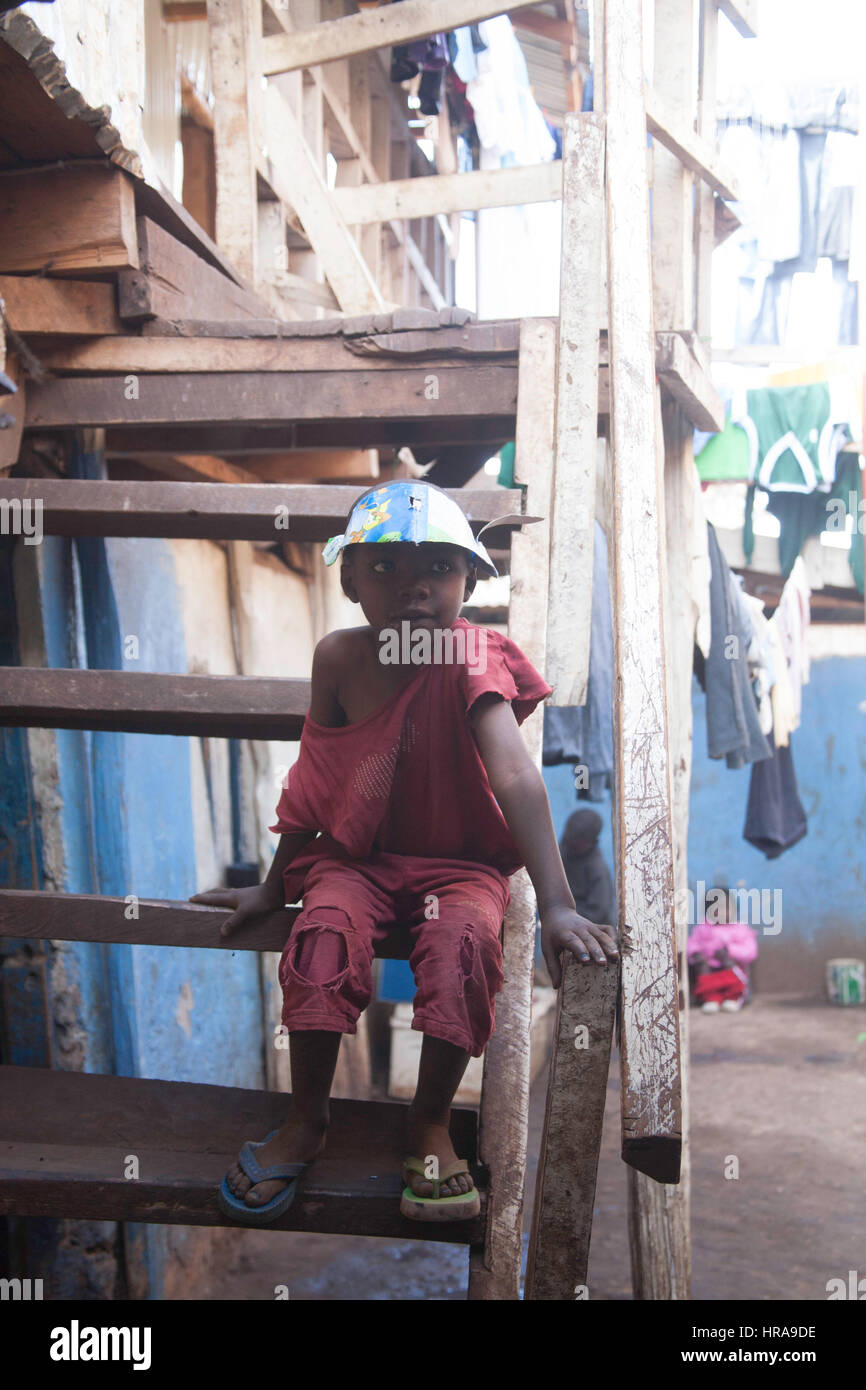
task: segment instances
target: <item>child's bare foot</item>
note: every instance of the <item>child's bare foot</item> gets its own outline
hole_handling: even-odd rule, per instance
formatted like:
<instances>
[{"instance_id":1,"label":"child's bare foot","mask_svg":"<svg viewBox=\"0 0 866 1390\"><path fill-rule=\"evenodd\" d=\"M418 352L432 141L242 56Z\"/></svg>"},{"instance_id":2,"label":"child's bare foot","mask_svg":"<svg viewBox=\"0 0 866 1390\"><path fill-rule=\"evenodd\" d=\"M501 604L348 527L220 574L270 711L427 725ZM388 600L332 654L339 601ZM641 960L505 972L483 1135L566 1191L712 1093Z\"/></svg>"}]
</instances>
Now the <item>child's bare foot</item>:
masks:
<instances>
[{"instance_id":1,"label":"child's bare foot","mask_svg":"<svg viewBox=\"0 0 866 1390\"><path fill-rule=\"evenodd\" d=\"M441 1170L458 1157L452 1144L447 1124L434 1122L415 1115L410 1106L408 1132L409 1154L424 1161L435 1154ZM441 1197L454 1196L472 1191L475 1185L469 1173L457 1175L441 1184L439 1191ZM407 1184L417 1196L432 1197L434 1191L432 1183L419 1174L412 1173L407 1170L405 1174Z\"/></svg>"},{"instance_id":2,"label":"child's bare foot","mask_svg":"<svg viewBox=\"0 0 866 1390\"><path fill-rule=\"evenodd\" d=\"M268 1142L256 1150L256 1158L263 1168L277 1163L310 1162L324 1149L328 1117L316 1123L291 1113L283 1125ZM288 1180L275 1179L252 1184L239 1165L235 1164L226 1173L226 1182L232 1193L251 1207L262 1207L286 1187Z\"/></svg>"}]
</instances>

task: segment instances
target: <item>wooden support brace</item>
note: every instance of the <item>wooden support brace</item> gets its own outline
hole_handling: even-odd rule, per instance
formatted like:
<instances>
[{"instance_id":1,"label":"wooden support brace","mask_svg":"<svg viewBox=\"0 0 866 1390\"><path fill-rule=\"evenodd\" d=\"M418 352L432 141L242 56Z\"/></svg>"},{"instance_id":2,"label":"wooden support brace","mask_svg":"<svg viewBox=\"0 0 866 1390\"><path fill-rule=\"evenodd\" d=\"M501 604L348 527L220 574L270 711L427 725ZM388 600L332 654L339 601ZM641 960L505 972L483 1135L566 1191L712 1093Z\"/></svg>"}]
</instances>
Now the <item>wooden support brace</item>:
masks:
<instances>
[{"instance_id":1,"label":"wooden support brace","mask_svg":"<svg viewBox=\"0 0 866 1390\"><path fill-rule=\"evenodd\" d=\"M260 36L260 20L254 11L254 0L207 0L209 50L214 96L214 147L216 171L216 240L246 278L255 284L257 276L257 260L256 111L259 64L257 46Z\"/></svg>"},{"instance_id":2,"label":"wooden support brace","mask_svg":"<svg viewBox=\"0 0 866 1390\"><path fill-rule=\"evenodd\" d=\"M502 13L502 6L493 0L436 0L435 5L426 0L404 0L404 2L320 23L312 28L285 35L275 35L264 39L264 71L267 75L290 71L353 56L367 51L403 44L438 31L447 31Z\"/></svg>"},{"instance_id":3,"label":"wooden support brace","mask_svg":"<svg viewBox=\"0 0 866 1390\"><path fill-rule=\"evenodd\" d=\"M606 9L604 54L607 124L607 223L610 319L613 553L615 796L616 883L622 958L622 1153L625 1161L658 1181L677 1182L680 1173L681 1121L677 972L673 912L673 861L663 619L663 569L664 505L657 434L647 168L645 156L641 0L620 0Z\"/></svg>"},{"instance_id":4,"label":"wooden support brace","mask_svg":"<svg viewBox=\"0 0 866 1390\"><path fill-rule=\"evenodd\" d=\"M715 0L717 8L723 12L741 35L746 38L752 38L757 37L757 0Z\"/></svg>"},{"instance_id":5,"label":"wooden support brace","mask_svg":"<svg viewBox=\"0 0 866 1390\"><path fill-rule=\"evenodd\" d=\"M363 225L401 218L412 219L468 210L529 204L559 199L562 194L562 169L559 161L512 168L437 175L335 189L331 197L348 225Z\"/></svg>"},{"instance_id":6,"label":"wooden support brace","mask_svg":"<svg viewBox=\"0 0 866 1390\"><path fill-rule=\"evenodd\" d=\"M384 308L384 301L343 218L331 198L321 173L312 156L297 119L280 91L270 84L265 94L269 136L274 152L279 151L279 162L274 166L283 172L283 196L296 210L336 297L344 313L357 314Z\"/></svg>"},{"instance_id":7,"label":"wooden support brace","mask_svg":"<svg viewBox=\"0 0 866 1390\"><path fill-rule=\"evenodd\" d=\"M469 1299L510 1300L518 1299L522 1244L522 1216L528 1130L531 998L535 939L536 902L529 876L523 869L510 880L512 896L504 927L504 988L497 1000L496 1029L485 1052L480 1115L479 1154L490 1171L490 1189L484 1247L470 1250ZM548 320L523 320L521 327L520 368L514 479L527 485L525 508L529 515L550 516L552 473L552 394L555 341L554 325ZM537 618L548 592L548 526L543 521L513 537L509 634L538 669L544 670L545 633ZM522 727L529 752L540 768L543 725L540 709Z\"/></svg>"},{"instance_id":8,"label":"wooden support brace","mask_svg":"<svg viewBox=\"0 0 866 1390\"><path fill-rule=\"evenodd\" d=\"M556 381L555 470L555 506L551 530L551 584L548 607L547 634L548 654L547 679L554 687L555 705L580 705L585 702L589 660L595 509L596 448L599 387L599 344L603 267L605 147L603 117L570 113L566 118L563 157L563 218L558 357Z\"/></svg>"},{"instance_id":9,"label":"wooden support brace","mask_svg":"<svg viewBox=\"0 0 866 1390\"><path fill-rule=\"evenodd\" d=\"M646 92L646 128L650 135L678 157L681 163L695 173L726 200L739 201L741 195L735 175L721 165L714 145L685 126L658 93L648 88Z\"/></svg>"},{"instance_id":10,"label":"wooden support brace","mask_svg":"<svg viewBox=\"0 0 866 1390\"><path fill-rule=\"evenodd\" d=\"M582 966L567 950L562 955L563 979L558 995L526 1277L524 1300L573 1300L580 1286L586 1286L593 1213L618 985L619 967Z\"/></svg>"}]
</instances>

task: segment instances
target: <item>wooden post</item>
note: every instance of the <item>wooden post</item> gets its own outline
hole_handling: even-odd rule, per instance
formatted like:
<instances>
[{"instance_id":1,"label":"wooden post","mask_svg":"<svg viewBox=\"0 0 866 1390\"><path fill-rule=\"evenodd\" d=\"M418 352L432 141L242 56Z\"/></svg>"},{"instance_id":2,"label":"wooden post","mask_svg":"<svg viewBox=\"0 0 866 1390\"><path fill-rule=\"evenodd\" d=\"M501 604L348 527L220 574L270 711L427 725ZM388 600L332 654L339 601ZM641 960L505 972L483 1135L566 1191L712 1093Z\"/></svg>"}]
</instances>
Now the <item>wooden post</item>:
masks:
<instances>
[{"instance_id":1,"label":"wooden post","mask_svg":"<svg viewBox=\"0 0 866 1390\"><path fill-rule=\"evenodd\" d=\"M535 939L536 901L529 876L523 869L510 879L511 901L504 925L504 987L496 1002L496 1029L485 1052L479 1130L479 1156L490 1172L485 1245L470 1251L469 1299L518 1300L522 1245L522 1218L528 1130L530 1017ZM527 485L526 512L550 517L553 440L552 436L555 327L553 321L525 319L521 322L515 465L515 480ZM546 520L515 534L512 541L509 634L541 672L545 665L545 629L537 619L547 599L549 580L549 529ZM527 747L540 768L544 716L539 708L523 727Z\"/></svg>"},{"instance_id":2,"label":"wooden post","mask_svg":"<svg viewBox=\"0 0 866 1390\"><path fill-rule=\"evenodd\" d=\"M693 322L694 177L675 155L655 141L653 147L652 250L655 326L657 330L679 330L692 328ZM693 0L655 0L655 50L653 87L676 113L687 118L693 106L695 69L693 30ZM701 207L706 193L712 208L714 193L702 183L699 192Z\"/></svg>"},{"instance_id":3,"label":"wooden post","mask_svg":"<svg viewBox=\"0 0 866 1390\"><path fill-rule=\"evenodd\" d=\"M551 581L547 629L548 655L547 680L555 687L553 702L560 706L585 704L589 661L594 535L600 307L602 292L602 250L604 231L604 130L602 117L569 113L565 121L559 333L556 384L555 472L554 494L556 499L551 528Z\"/></svg>"},{"instance_id":4,"label":"wooden post","mask_svg":"<svg viewBox=\"0 0 866 1390\"><path fill-rule=\"evenodd\" d=\"M715 193L700 179L696 186L695 248L694 261L694 296L695 312L694 325L699 336L709 343L711 332L712 256L715 246ZM708 142L715 143L716 123L716 80L718 56L718 12L716 0L700 0L699 84L698 89L698 132Z\"/></svg>"},{"instance_id":5,"label":"wooden post","mask_svg":"<svg viewBox=\"0 0 866 1390\"><path fill-rule=\"evenodd\" d=\"M586 1278L618 982L619 967L582 966L566 951L563 957L563 981L558 994L546 1104L525 1285L525 1300L567 1300L588 1296Z\"/></svg>"},{"instance_id":6,"label":"wooden post","mask_svg":"<svg viewBox=\"0 0 866 1390\"><path fill-rule=\"evenodd\" d=\"M255 285L257 277L257 201L256 146L258 87L261 68L258 53L261 19L254 0L207 0L208 31L212 80L214 95L214 145L216 176L216 241L244 277Z\"/></svg>"},{"instance_id":7,"label":"wooden post","mask_svg":"<svg viewBox=\"0 0 866 1390\"><path fill-rule=\"evenodd\" d=\"M673 864L663 618L663 568L664 506L656 424L656 394L643 72L641 0L622 0L607 8L605 24L605 109L607 113L607 211L613 507L612 606L614 617L614 690L616 883L622 957L622 1151L624 1160L659 1181L678 1181L680 1169L681 1111L676 961L673 916Z\"/></svg>"}]
</instances>

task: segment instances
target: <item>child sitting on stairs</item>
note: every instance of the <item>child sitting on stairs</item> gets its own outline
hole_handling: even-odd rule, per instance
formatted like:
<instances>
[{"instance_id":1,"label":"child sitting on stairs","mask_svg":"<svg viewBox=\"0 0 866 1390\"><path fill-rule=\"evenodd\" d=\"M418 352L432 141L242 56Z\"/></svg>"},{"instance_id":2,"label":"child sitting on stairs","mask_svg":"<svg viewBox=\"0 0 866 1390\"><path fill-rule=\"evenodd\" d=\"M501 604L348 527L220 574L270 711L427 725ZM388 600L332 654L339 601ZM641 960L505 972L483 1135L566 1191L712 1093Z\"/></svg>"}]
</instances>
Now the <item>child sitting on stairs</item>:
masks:
<instances>
[{"instance_id":1,"label":"child sitting on stairs","mask_svg":"<svg viewBox=\"0 0 866 1390\"><path fill-rule=\"evenodd\" d=\"M222 1210L244 1224L267 1225L291 1205L299 1176L323 1149L341 1033L355 1033L358 1016L371 1000L374 947L393 923L405 923L416 986L413 1027L424 1034L416 1093L410 1108L401 1212L418 1220L470 1219L479 1213L479 1198L467 1165L455 1153L449 1136L450 1106L470 1057L480 1056L494 1029L494 997L503 985L500 929L510 897L508 878L525 864L535 890L541 922L542 950L554 987L561 983L560 954L566 948L580 961L604 966L617 958L614 929L579 917L565 877L542 778L517 727L553 691L510 639L457 616L476 584L476 572L498 573L461 510L442 490L423 482L396 481L364 493L351 512L344 535L331 539L322 554L330 565L340 556L342 590L362 609L367 625L331 632L314 652L311 697L296 764L290 769L277 809L278 850L264 884L197 894L190 901L235 909L221 930L232 933L250 918L304 898L281 958L282 1019L290 1035L292 1097L285 1124L259 1144L246 1144L221 1185Z\"/></svg>"}]
</instances>

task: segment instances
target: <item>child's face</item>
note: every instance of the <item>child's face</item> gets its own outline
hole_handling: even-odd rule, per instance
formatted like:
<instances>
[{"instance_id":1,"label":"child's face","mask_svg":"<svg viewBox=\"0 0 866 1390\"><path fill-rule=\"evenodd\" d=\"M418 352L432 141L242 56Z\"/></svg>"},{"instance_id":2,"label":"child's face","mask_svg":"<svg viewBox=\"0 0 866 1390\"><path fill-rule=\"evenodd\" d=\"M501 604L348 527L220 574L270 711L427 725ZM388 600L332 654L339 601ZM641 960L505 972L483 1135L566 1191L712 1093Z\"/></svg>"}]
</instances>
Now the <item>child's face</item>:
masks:
<instances>
[{"instance_id":1,"label":"child's face","mask_svg":"<svg viewBox=\"0 0 866 1390\"><path fill-rule=\"evenodd\" d=\"M390 542L386 544L373 543L354 545L341 570L342 588L351 600L360 604L367 620L374 629L395 628L399 633L402 620L408 620L413 628L450 628L457 618L461 606L470 596L475 586L475 576L467 556L458 546L442 543Z\"/></svg>"}]
</instances>

